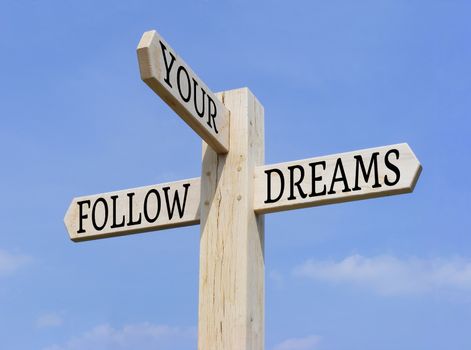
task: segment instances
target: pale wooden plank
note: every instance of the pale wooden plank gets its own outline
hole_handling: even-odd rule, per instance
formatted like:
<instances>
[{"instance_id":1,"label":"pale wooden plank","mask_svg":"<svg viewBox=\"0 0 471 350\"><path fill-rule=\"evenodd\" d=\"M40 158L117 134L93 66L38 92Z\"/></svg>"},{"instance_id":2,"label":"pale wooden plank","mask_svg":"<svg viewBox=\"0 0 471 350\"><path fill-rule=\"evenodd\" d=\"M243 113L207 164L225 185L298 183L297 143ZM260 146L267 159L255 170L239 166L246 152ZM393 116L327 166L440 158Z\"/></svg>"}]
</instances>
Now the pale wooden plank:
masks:
<instances>
[{"instance_id":1,"label":"pale wooden plank","mask_svg":"<svg viewBox=\"0 0 471 350\"><path fill-rule=\"evenodd\" d=\"M174 110L195 132L219 154L227 153L229 149L229 111L220 101L217 97L181 58L175 52L159 33L154 30L144 33L138 45L137 52L142 80Z\"/></svg>"},{"instance_id":2,"label":"pale wooden plank","mask_svg":"<svg viewBox=\"0 0 471 350\"><path fill-rule=\"evenodd\" d=\"M93 195L74 198L71 203L66 213L64 221L71 240L76 242L110 237L190 225L199 224L200 178L194 178L186 180Z\"/></svg>"},{"instance_id":3,"label":"pale wooden plank","mask_svg":"<svg viewBox=\"0 0 471 350\"><path fill-rule=\"evenodd\" d=\"M262 350L264 346L264 227L263 216L257 216L253 209L253 174L255 166L263 164L264 148L263 108L249 90L245 88L222 93L222 102L231 110L230 143L230 152L226 155L218 155L204 143L203 151L201 214L200 267L198 342L198 350L218 349L235 350Z\"/></svg>"},{"instance_id":4,"label":"pale wooden plank","mask_svg":"<svg viewBox=\"0 0 471 350\"><path fill-rule=\"evenodd\" d=\"M255 185L254 208L257 213L266 213L364 199L412 192L420 174L422 167L407 143L393 145L356 151L276 164L260 166L255 169ZM365 182L364 170L369 177ZM343 181L342 168L345 174L345 182Z\"/></svg>"}]
</instances>

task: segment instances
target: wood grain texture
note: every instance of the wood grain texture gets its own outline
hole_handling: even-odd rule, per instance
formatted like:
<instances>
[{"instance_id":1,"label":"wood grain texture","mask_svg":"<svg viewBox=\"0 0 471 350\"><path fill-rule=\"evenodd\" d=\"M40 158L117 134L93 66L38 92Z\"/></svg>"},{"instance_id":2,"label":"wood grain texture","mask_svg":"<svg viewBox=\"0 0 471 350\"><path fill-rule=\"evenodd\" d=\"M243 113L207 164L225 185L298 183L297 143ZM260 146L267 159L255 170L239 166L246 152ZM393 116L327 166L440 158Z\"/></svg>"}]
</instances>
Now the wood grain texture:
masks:
<instances>
[{"instance_id":1,"label":"wood grain texture","mask_svg":"<svg viewBox=\"0 0 471 350\"><path fill-rule=\"evenodd\" d=\"M193 179L136 188L81 197L73 199L66 213L64 221L71 240L77 242L124 235L164 229L198 224L200 220L200 178Z\"/></svg>"},{"instance_id":2,"label":"wood grain texture","mask_svg":"<svg viewBox=\"0 0 471 350\"><path fill-rule=\"evenodd\" d=\"M219 154L226 154L229 149L229 125L230 113L206 85L176 53L160 34L153 30L144 33L138 45L137 52L141 77L144 82L174 110L195 132Z\"/></svg>"},{"instance_id":3,"label":"wood grain texture","mask_svg":"<svg viewBox=\"0 0 471 350\"><path fill-rule=\"evenodd\" d=\"M244 88L220 93L221 100L231 112L230 139L230 152L226 155L218 155L203 143L203 164L202 171L200 261L198 342L198 350L262 350L264 346L264 225L263 216L257 216L253 209L253 174L256 166L264 163L264 141L263 108L250 91Z\"/></svg>"},{"instance_id":4,"label":"wood grain texture","mask_svg":"<svg viewBox=\"0 0 471 350\"><path fill-rule=\"evenodd\" d=\"M255 185L254 208L257 213L267 213L308 207L412 192L420 174L422 167L407 143L393 145L356 151L276 164L260 166L255 169Z\"/></svg>"}]
</instances>

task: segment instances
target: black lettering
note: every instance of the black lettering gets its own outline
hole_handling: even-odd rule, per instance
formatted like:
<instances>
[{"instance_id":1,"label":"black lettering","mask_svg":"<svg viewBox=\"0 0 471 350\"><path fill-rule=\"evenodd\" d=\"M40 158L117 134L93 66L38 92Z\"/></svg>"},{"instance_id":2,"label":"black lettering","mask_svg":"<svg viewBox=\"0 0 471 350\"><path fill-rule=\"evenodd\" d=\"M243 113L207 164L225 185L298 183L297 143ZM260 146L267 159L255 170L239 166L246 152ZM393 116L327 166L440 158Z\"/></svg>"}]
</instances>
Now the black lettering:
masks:
<instances>
[{"instance_id":1,"label":"black lettering","mask_svg":"<svg viewBox=\"0 0 471 350\"><path fill-rule=\"evenodd\" d=\"M215 103L209 95L208 96L208 120L207 124L212 128L214 129L215 133L218 134L218 131L216 125L215 118L217 114L217 109ZM214 126L214 128L212 124L213 122ZM212 123L211 124L211 119L212 121Z\"/></svg>"},{"instance_id":2,"label":"black lettering","mask_svg":"<svg viewBox=\"0 0 471 350\"><path fill-rule=\"evenodd\" d=\"M149 190L145 197L144 202L144 216L147 222L152 223L156 221L159 216L159 215L161 208L161 199L159 193L156 189L153 189ZM156 213L154 217L151 218L148 213L148 202L149 196L154 193L156 199L157 207Z\"/></svg>"},{"instance_id":3,"label":"black lettering","mask_svg":"<svg viewBox=\"0 0 471 350\"><path fill-rule=\"evenodd\" d=\"M326 185L324 184L321 192L316 192L315 185L316 181L318 181L322 180L322 176L316 176L315 173L315 169L317 165L321 165L324 171L326 167L326 162L324 161L321 161L317 162L309 163L309 164L311 168L312 186L312 191L310 195L308 196L313 197L324 195L326 194Z\"/></svg>"},{"instance_id":4,"label":"black lettering","mask_svg":"<svg viewBox=\"0 0 471 350\"><path fill-rule=\"evenodd\" d=\"M95 202L92 209L92 222L93 226L97 231L101 231L106 225L108 217L108 206L106 201L104 198L100 197ZM97 225L96 220L96 208L98 203L103 203L104 213L104 217L103 224L100 226Z\"/></svg>"},{"instance_id":5,"label":"black lettering","mask_svg":"<svg viewBox=\"0 0 471 350\"><path fill-rule=\"evenodd\" d=\"M341 158L338 158L335 165L334 172L332 180L330 189L328 193L329 194L335 194L334 187L335 183L340 181L344 183L344 188L341 192L349 192L351 191L349 187L348 188L348 183L346 177ZM337 178L337 172L340 171L341 176Z\"/></svg>"},{"instance_id":6,"label":"black lettering","mask_svg":"<svg viewBox=\"0 0 471 350\"><path fill-rule=\"evenodd\" d=\"M367 183L374 168L374 183L371 188L378 188L382 186L379 182L379 178L377 158L380 152L374 152L371 157L368 169L366 171L362 156L358 155L354 156L356 161L355 180L355 185L352 189L353 191L362 190L359 186L359 172L361 168L363 177L366 183Z\"/></svg>"},{"instance_id":7,"label":"black lettering","mask_svg":"<svg viewBox=\"0 0 471 350\"><path fill-rule=\"evenodd\" d=\"M175 204L177 206L179 217L182 218L183 216L186 204L187 195L190 185L189 183L182 185L185 189L184 197L183 201L183 205L181 206L179 197L177 189L175 193L172 205L170 209L170 201L168 192L169 192L170 187L166 187L162 188L164 192L167 208L169 219L171 220L173 216L175 208Z\"/></svg>"},{"instance_id":8,"label":"black lettering","mask_svg":"<svg viewBox=\"0 0 471 350\"><path fill-rule=\"evenodd\" d=\"M272 203L276 202L282 197L284 190L284 177L282 171L278 169L275 168L273 169L264 170L267 175L267 199L263 202L266 203ZM279 195L275 198L271 198L271 174L272 174L275 173L280 177L280 191Z\"/></svg>"},{"instance_id":9,"label":"black lettering","mask_svg":"<svg viewBox=\"0 0 471 350\"><path fill-rule=\"evenodd\" d=\"M133 196L136 194L133 192L129 192L131 193L127 193L127 195L129 198L129 219L127 225L129 226L136 225L141 223L141 218L142 216L140 212L137 220L135 221L133 221Z\"/></svg>"},{"instance_id":10,"label":"black lettering","mask_svg":"<svg viewBox=\"0 0 471 350\"><path fill-rule=\"evenodd\" d=\"M112 197L111 195L113 210L113 224L109 227L112 228L116 228L123 227L125 224L125 217L123 214L121 223L119 224L116 223L117 220L116 215L116 200L118 197L118 195L113 195Z\"/></svg>"},{"instance_id":11,"label":"black lettering","mask_svg":"<svg viewBox=\"0 0 471 350\"><path fill-rule=\"evenodd\" d=\"M87 204L90 209L91 202L90 204L90 200L84 200L82 201L77 202L77 204L79 207L79 231L78 229L77 233L82 233L86 232L83 228L83 223L82 219L84 219L88 218L88 215L84 215L82 209L83 208L82 206L83 204Z\"/></svg>"},{"instance_id":12,"label":"black lettering","mask_svg":"<svg viewBox=\"0 0 471 350\"><path fill-rule=\"evenodd\" d=\"M198 84L194 78L192 78L193 82L193 92L194 106L197 113L199 117L203 118L205 110L205 102L206 98L205 97L206 93L204 89L202 88L201 87L202 97L201 99L202 103L202 111L200 112L198 108L197 97L197 88Z\"/></svg>"},{"instance_id":13,"label":"black lettering","mask_svg":"<svg viewBox=\"0 0 471 350\"><path fill-rule=\"evenodd\" d=\"M190 100L191 96L191 84L189 75L185 67L181 66L180 66L177 71L177 85L179 93L182 99L186 102L187 102ZM181 88L181 78L180 80L181 72L184 71L186 76L188 92L186 98L183 94Z\"/></svg>"},{"instance_id":14,"label":"black lettering","mask_svg":"<svg viewBox=\"0 0 471 350\"><path fill-rule=\"evenodd\" d=\"M162 53L164 60L166 71L166 78L164 78L164 80L172 89L172 86L170 80L170 72L176 59L174 55L170 52L169 53L171 57L171 61L169 65L167 58L167 57L165 53L167 50L166 46L160 41L159 40L161 47Z\"/></svg>"},{"instance_id":15,"label":"black lettering","mask_svg":"<svg viewBox=\"0 0 471 350\"><path fill-rule=\"evenodd\" d=\"M387 174L384 178L384 183L388 186L393 186L399 182L400 178L400 171L398 167L390 162L389 159L389 155L393 153L394 154L395 154L397 161L399 158L399 154L400 156L399 150L395 149L392 149L387 152L385 156L385 163L386 167L394 172L396 176L396 178L393 182L389 180Z\"/></svg>"},{"instance_id":16,"label":"black lettering","mask_svg":"<svg viewBox=\"0 0 471 350\"><path fill-rule=\"evenodd\" d=\"M307 194L304 193L301 187L301 184L304 178L304 169L302 166L298 165L294 165L292 166L288 166L288 170L290 171L290 196L286 199L291 200L297 199L296 198L294 194L294 189L296 186L301 197L302 198L306 198ZM296 169L300 171L300 176L299 178L295 183L294 178L294 173Z\"/></svg>"}]
</instances>

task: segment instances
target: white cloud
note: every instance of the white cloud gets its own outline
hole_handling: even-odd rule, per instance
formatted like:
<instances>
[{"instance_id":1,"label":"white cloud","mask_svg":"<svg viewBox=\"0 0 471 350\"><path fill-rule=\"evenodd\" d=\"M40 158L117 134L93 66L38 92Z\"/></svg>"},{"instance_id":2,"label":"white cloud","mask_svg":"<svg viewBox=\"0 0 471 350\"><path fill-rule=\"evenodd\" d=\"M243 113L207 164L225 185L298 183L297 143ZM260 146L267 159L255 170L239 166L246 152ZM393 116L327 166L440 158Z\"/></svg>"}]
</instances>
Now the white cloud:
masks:
<instances>
[{"instance_id":1,"label":"white cloud","mask_svg":"<svg viewBox=\"0 0 471 350\"><path fill-rule=\"evenodd\" d=\"M37 320L36 321L36 326L39 328L49 328L61 326L63 324L63 320L61 316L55 313L46 313L44 314L39 316Z\"/></svg>"},{"instance_id":2,"label":"white cloud","mask_svg":"<svg viewBox=\"0 0 471 350\"><path fill-rule=\"evenodd\" d=\"M368 258L360 255L352 255L340 261L319 261L309 260L294 269L294 276L307 277L316 280L337 283L348 283L369 288L383 295L392 295L413 294L444 290L457 291L471 291L471 261L459 258L449 259L422 259L416 258L400 259L394 256L386 255Z\"/></svg>"},{"instance_id":3,"label":"white cloud","mask_svg":"<svg viewBox=\"0 0 471 350\"><path fill-rule=\"evenodd\" d=\"M195 328L184 328L172 327L164 325L155 325L148 323L126 325L121 328L114 328L107 324L99 325L77 337L72 338L64 344L60 345L55 345L44 348L44 350L137 350L163 350L196 349L196 345L197 337Z\"/></svg>"},{"instance_id":4,"label":"white cloud","mask_svg":"<svg viewBox=\"0 0 471 350\"><path fill-rule=\"evenodd\" d=\"M30 262L31 258L27 256L23 255L16 255L0 249L0 276L7 275L15 272L22 267Z\"/></svg>"},{"instance_id":5,"label":"white cloud","mask_svg":"<svg viewBox=\"0 0 471 350\"><path fill-rule=\"evenodd\" d=\"M317 349L321 338L317 335L309 335L309 336L298 338L293 338L287 339L275 346L273 350L313 350Z\"/></svg>"}]
</instances>

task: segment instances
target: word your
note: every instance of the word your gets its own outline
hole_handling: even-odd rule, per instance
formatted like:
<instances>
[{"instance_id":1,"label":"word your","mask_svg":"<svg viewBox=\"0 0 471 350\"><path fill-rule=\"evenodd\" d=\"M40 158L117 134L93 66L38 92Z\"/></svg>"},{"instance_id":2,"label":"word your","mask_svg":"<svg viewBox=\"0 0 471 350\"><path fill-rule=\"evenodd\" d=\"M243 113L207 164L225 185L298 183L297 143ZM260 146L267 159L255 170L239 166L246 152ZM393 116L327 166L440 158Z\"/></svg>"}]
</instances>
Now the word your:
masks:
<instances>
[{"instance_id":1,"label":"word your","mask_svg":"<svg viewBox=\"0 0 471 350\"><path fill-rule=\"evenodd\" d=\"M159 41L165 69L164 81L168 86L172 90L176 84L180 98L186 103L192 104L192 106L200 118L206 117L206 122L209 127L213 129L216 134L219 133L216 124L216 118L218 110L214 101L203 86L200 86L195 77L184 65L180 64L175 65L176 57L172 52L168 50L165 44L161 41Z\"/></svg>"}]
</instances>

